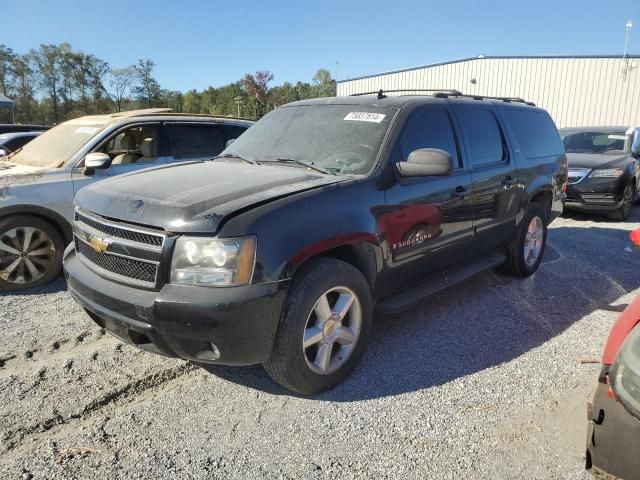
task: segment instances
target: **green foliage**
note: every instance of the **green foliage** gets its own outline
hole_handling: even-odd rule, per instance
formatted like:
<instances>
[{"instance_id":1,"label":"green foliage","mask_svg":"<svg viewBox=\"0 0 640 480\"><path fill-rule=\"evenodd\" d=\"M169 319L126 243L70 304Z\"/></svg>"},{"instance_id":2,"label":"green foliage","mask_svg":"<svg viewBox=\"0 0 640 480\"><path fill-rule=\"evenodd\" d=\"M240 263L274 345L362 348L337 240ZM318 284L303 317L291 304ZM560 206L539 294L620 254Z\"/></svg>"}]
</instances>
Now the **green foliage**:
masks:
<instances>
[{"instance_id":1,"label":"green foliage","mask_svg":"<svg viewBox=\"0 0 640 480\"><path fill-rule=\"evenodd\" d=\"M149 59L140 59L133 65L114 68L94 55L76 51L67 43L42 45L22 55L14 52L10 47L0 44L0 92L15 101L15 120L20 123L41 123L54 124L83 115L114 112L138 108L167 107L179 112L202 114L241 116L252 118L258 118L277 107L293 101L324 96L336 96L336 83L327 69L321 69L316 72L311 83L301 82L270 86L275 77L270 71L258 71L254 74L247 74L236 82L220 87L209 87L203 91L191 90L184 93L162 89L154 75L155 63ZM11 112L0 109L0 123L11 122Z\"/></svg>"}]
</instances>

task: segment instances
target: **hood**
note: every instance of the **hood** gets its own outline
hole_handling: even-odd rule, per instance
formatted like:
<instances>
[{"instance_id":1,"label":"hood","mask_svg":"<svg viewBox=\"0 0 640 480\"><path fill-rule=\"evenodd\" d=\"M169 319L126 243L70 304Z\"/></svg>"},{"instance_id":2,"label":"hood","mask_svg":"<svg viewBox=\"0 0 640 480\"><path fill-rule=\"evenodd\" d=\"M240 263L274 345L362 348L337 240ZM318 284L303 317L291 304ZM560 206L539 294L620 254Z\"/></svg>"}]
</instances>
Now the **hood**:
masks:
<instances>
[{"instance_id":1,"label":"hood","mask_svg":"<svg viewBox=\"0 0 640 480\"><path fill-rule=\"evenodd\" d=\"M144 170L102 181L82 189L76 197L76 204L81 208L105 217L143 225L162 228L167 231L178 233L215 233L224 219L236 212L296 193L347 180L349 176L336 176L320 174L296 167L256 165L216 161L180 164Z\"/></svg>"},{"instance_id":2,"label":"hood","mask_svg":"<svg viewBox=\"0 0 640 480\"><path fill-rule=\"evenodd\" d=\"M568 162L569 168L587 168L592 169L596 168L600 169L611 168L623 168L630 162L630 156L627 154L612 153L606 154L574 153L567 153Z\"/></svg>"},{"instance_id":3,"label":"hood","mask_svg":"<svg viewBox=\"0 0 640 480\"><path fill-rule=\"evenodd\" d=\"M0 161L0 187L7 187L22 184L33 183L41 181L43 176L52 169L46 168L21 165L5 161Z\"/></svg>"}]
</instances>

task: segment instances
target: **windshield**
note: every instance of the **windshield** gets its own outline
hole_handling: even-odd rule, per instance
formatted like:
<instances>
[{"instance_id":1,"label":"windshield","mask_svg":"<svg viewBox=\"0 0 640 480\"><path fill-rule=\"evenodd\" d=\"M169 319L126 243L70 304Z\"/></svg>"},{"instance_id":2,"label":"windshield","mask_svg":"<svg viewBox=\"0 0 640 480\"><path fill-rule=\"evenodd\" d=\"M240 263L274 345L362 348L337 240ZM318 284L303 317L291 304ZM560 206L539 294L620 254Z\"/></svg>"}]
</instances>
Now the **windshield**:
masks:
<instances>
[{"instance_id":1,"label":"windshield","mask_svg":"<svg viewBox=\"0 0 640 480\"><path fill-rule=\"evenodd\" d=\"M28 143L20 150L7 159L14 163L37 167L54 168L62 166L66 162L99 131L104 128L105 124L81 124L74 122L67 122L48 130Z\"/></svg>"},{"instance_id":2,"label":"windshield","mask_svg":"<svg viewBox=\"0 0 640 480\"><path fill-rule=\"evenodd\" d=\"M235 155L262 163L280 161L292 166L301 165L293 161L303 162L336 174L367 174L373 166L385 134L396 111L396 109L358 105L312 105L304 106L281 107L271 112L249 129L224 151L224 155Z\"/></svg>"},{"instance_id":3,"label":"windshield","mask_svg":"<svg viewBox=\"0 0 640 480\"><path fill-rule=\"evenodd\" d=\"M624 152L626 138L625 131L617 132L587 131L561 132L562 139L567 153L591 153Z\"/></svg>"}]
</instances>

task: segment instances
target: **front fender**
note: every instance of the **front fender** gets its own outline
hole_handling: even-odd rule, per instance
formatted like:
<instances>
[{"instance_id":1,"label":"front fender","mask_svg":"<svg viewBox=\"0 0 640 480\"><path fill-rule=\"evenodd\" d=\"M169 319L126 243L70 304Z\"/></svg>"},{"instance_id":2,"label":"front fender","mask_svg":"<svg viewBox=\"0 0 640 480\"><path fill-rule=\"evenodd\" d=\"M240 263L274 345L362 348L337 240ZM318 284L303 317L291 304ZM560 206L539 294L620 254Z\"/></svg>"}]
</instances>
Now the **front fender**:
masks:
<instances>
[{"instance_id":1,"label":"front fender","mask_svg":"<svg viewBox=\"0 0 640 480\"><path fill-rule=\"evenodd\" d=\"M297 268L309 259L327 252L339 250L343 254L347 255L346 246L364 263L369 262L374 278L367 279L375 284L378 276L382 270L382 251L376 212L384 212L384 193L377 189L374 180L366 178L350 181L292 195L269 203L240 214L226 221L220 232L219 237L236 237L252 234L257 236L258 242L254 283L286 280L291 278Z\"/></svg>"}]
</instances>

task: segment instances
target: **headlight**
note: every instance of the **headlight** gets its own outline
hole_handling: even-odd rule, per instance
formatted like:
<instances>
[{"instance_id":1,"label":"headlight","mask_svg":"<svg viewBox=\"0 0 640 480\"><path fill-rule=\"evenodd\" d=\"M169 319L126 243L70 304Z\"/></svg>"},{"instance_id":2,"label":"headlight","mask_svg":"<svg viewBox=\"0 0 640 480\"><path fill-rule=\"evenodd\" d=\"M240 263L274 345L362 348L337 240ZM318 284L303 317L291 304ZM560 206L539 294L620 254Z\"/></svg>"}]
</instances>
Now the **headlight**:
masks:
<instances>
[{"instance_id":1,"label":"headlight","mask_svg":"<svg viewBox=\"0 0 640 480\"><path fill-rule=\"evenodd\" d=\"M181 237L176 242L173 257L171 275L171 282L178 284L209 286L232 286L245 285L251 282L255 262L256 238L252 236L243 238L225 239L194 237Z\"/></svg>"},{"instance_id":2,"label":"headlight","mask_svg":"<svg viewBox=\"0 0 640 480\"><path fill-rule=\"evenodd\" d=\"M610 377L612 387L617 397L624 406L636 416L640 418L640 326L636 326L632 331L624 342L618 354L611 370Z\"/></svg>"},{"instance_id":3,"label":"headlight","mask_svg":"<svg viewBox=\"0 0 640 480\"><path fill-rule=\"evenodd\" d=\"M623 175L624 171L625 170L618 168L614 169L597 169L593 170L589 176L592 178L602 178L607 177L614 178Z\"/></svg>"}]
</instances>

